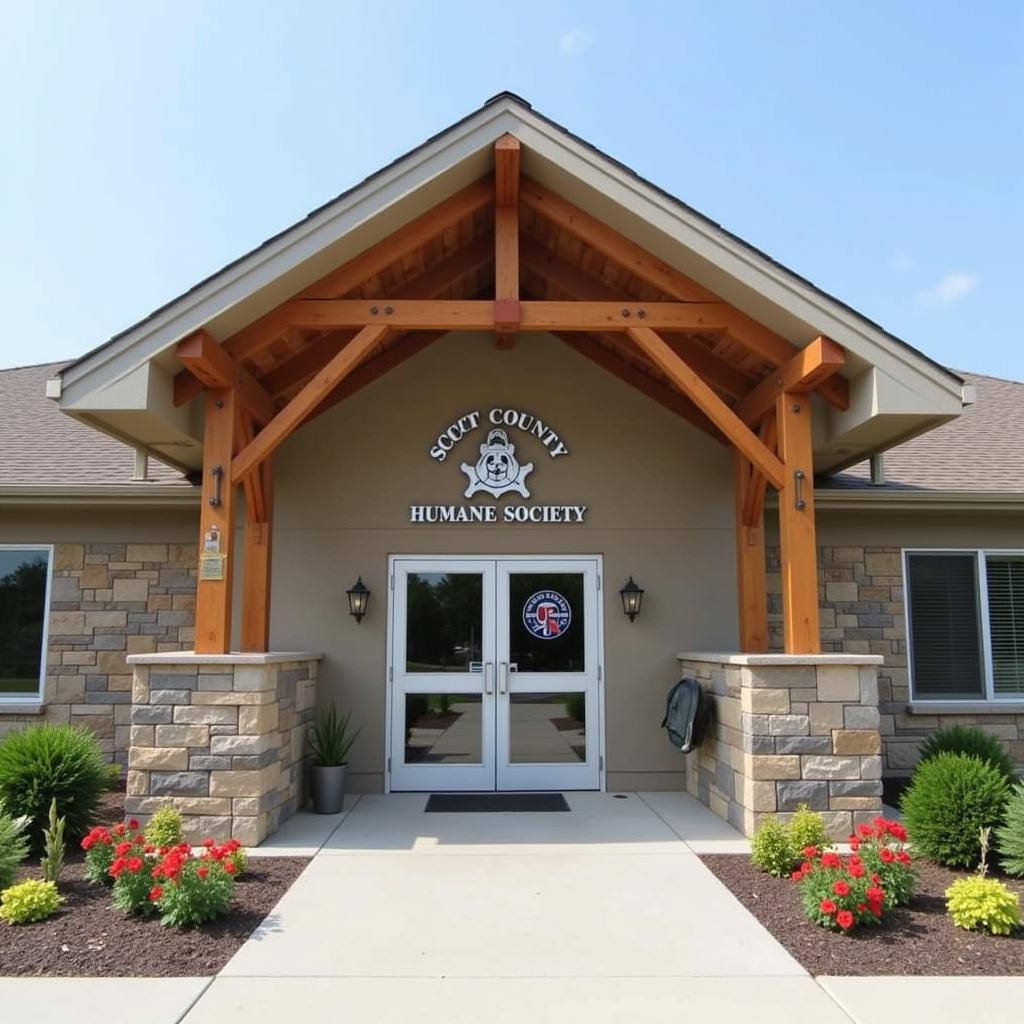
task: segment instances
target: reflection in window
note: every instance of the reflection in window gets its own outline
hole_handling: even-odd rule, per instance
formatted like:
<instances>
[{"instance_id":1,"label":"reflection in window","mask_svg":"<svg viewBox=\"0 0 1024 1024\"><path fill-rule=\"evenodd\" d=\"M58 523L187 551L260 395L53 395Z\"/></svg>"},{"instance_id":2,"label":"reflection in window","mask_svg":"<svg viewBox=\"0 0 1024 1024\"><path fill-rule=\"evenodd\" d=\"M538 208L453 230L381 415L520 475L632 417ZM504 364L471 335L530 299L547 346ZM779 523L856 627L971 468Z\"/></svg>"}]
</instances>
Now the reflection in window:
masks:
<instances>
[{"instance_id":1,"label":"reflection in window","mask_svg":"<svg viewBox=\"0 0 1024 1024\"><path fill-rule=\"evenodd\" d=\"M581 763L586 761L586 694L582 692L566 693L519 693L510 695L510 762L515 763Z\"/></svg>"},{"instance_id":2,"label":"reflection in window","mask_svg":"<svg viewBox=\"0 0 1024 1024\"><path fill-rule=\"evenodd\" d=\"M47 613L47 588L49 572L49 549L0 547L0 698L37 698L40 693L45 664L44 636Z\"/></svg>"},{"instance_id":3,"label":"reflection in window","mask_svg":"<svg viewBox=\"0 0 1024 1024\"><path fill-rule=\"evenodd\" d=\"M411 673L467 671L471 662L479 662L481 658L483 593L483 576L479 573L408 573L407 581L406 671Z\"/></svg>"},{"instance_id":4,"label":"reflection in window","mask_svg":"<svg viewBox=\"0 0 1024 1024\"><path fill-rule=\"evenodd\" d=\"M410 693L405 695L405 764L482 764L482 698L480 694L438 694Z\"/></svg>"}]
</instances>

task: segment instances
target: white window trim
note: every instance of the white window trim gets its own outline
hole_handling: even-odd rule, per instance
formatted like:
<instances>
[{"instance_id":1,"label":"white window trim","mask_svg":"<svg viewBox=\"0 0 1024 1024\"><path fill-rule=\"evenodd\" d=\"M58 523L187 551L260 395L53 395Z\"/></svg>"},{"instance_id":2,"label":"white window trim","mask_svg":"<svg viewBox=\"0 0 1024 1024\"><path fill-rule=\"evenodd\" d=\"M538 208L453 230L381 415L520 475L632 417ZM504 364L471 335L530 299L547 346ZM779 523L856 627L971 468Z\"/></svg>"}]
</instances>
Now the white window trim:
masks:
<instances>
[{"instance_id":1,"label":"white window trim","mask_svg":"<svg viewBox=\"0 0 1024 1024\"><path fill-rule=\"evenodd\" d=\"M1024 696L1018 693L1000 695L995 693L993 656L988 604L987 571L987 556L1024 557L1024 549L1010 548L967 548L941 547L931 548L915 547L902 549L903 591L910 701L917 704L916 710L935 704L937 714L943 705L962 706L965 712L980 704L989 707L995 705L1024 704ZM982 697L954 698L917 695L913 676L914 670L909 581L909 556L915 554L969 554L975 557L975 575L977 587L978 611L981 620L982 648L985 693ZM1014 710L1007 706L1007 714Z\"/></svg>"},{"instance_id":2,"label":"white window trim","mask_svg":"<svg viewBox=\"0 0 1024 1024\"><path fill-rule=\"evenodd\" d=\"M47 669L49 630L53 573L55 556L54 545L33 543L18 544L14 543L2 543L0 550L36 551L47 553L47 571L44 606L43 629L42 633L38 689L36 695L16 694L0 694L0 711L6 706L14 705L31 706L42 705L44 701Z\"/></svg>"}]
</instances>

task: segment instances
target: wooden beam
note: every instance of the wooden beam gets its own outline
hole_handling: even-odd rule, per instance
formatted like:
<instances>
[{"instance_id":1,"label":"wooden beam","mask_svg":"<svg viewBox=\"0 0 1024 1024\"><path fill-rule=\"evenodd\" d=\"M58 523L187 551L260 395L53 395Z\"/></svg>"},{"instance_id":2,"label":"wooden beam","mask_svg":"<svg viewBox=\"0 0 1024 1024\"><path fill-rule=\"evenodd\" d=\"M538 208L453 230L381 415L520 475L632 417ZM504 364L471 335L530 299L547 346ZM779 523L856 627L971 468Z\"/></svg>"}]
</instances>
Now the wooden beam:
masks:
<instances>
[{"instance_id":1,"label":"wooden beam","mask_svg":"<svg viewBox=\"0 0 1024 1024\"><path fill-rule=\"evenodd\" d=\"M820 649L817 558L814 504L814 488L811 416L810 402L806 394L784 393L777 398L776 412L779 452L785 467L784 485L779 489L779 518L785 653L790 654L818 653Z\"/></svg>"},{"instance_id":2,"label":"wooden beam","mask_svg":"<svg viewBox=\"0 0 1024 1024\"><path fill-rule=\"evenodd\" d=\"M448 198L296 294L294 298L332 298L348 294L373 277L465 218L471 216L494 200L494 178L488 174ZM289 325L284 305L279 305L222 342L225 350L237 360L242 361L266 349ZM186 381L182 384L180 397L186 402L203 388L197 380L194 385Z\"/></svg>"},{"instance_id":3,"label":"wooden beam","mask_svg":"<svg viewBox=\"0 0 1024 1024\"><path fill-rule=\"evenodd\" d=\"M720 443L725 443L725 438L710 420L688 400L598 343L575 333L554 333L556 337L575 351L670 411L704 432Z\"/></svg>"},{"instance_id":4,"label":"wooden beam","mask_svg":"<svg viewBox=\"0 0 1024 1024\"><path fill-rule=\"evenodd\" d=\"M242 617L240 631L240 650L250 652L266 652L269 648L269 634L271 591L270 577L271 565L273 494L272 459L268 458L243 479L245 499L245 526L242 543ZM252 419L242 411L238 418L236 449L244 448L254 438Z\"/></svg>"},{"instance_id":5,"label":"wooden beam","mask_svg":"<svg viewBox=\"0 0 1024 1024\"><path fill-rule=\"evenodd\" d=\"M225 351L205 329L200 329L178 344L176 351L177 358L194 378L198 379L203 387L218 389L236 389L241 403L259 422L264 423L273 417L274 408L271 397L255 378Z\"/></svg>"},{"instance_id":6,"label":"wooden beam","mask_svg":"<svg viewBox=\"0 0 1024 1024\"><path fill-rule=\"evenodd\" d=\"M559 259L557 255L535 241L524 237L519 243L522 264L574 299L590 301L617 301L617 296L613 289L578 268ZM696 370L718 389L736 399L748 393L754 383L750 376L718 356L694 338L678 333L663 332L663 339Z\"/></svg>"},{"instance_id":7,"label":"wooden beam","mask_svg":"<svg viewBox=\"0 0 1024 1024\"><path fill-rule=\"evenodd\" d=\"M752 469L752 479L743 512L743 521L746 525L753 526L763 522L764 503L767 489L767 481L763 474ZM763 419L759 428L758 435L769 451L776 452L777 436L774 413Z\"/></svg>"},{"instance_id":8,"label":"wooden beam","mask_svg":"<svg viewBox=\"0 0 1024 1024\"><path fill-rule=\"evenodd\" d=\"M352 371L367 354L384 341L390 331L387 325L367 326L317 374L299 392L231 462L230 480L241 480L273 452L300 424L311 410Z\"/></svg>"},{"instance_id":9,"label":"wooden beam","mask_svg":"<svg viewBox=\"0 0 1024 1024\"><path fill-rule=\"evenodd\" d=\"M495 203L499 206L517 206L519 201L521 151L520 142L512 135L507 133L495 142L494 151L495 173Z\"/></svg>"},{"instance_id":10,"label":"wooden beam","mask_svg":"<svg viewBox=\"0 0 1024 1024\"><path fill-rule=\"evenodd\" d=\"M405 284L391 298L421 298L434 299L453 288L467 276L480 270L495 259L495 245L493 235L482 236ZM260 378L260 382L274 399L311 376L320 369L358 333L352 329L340 329L326 334L284 363Z\"/></svg>"},{"instance_id":11,"label":"wooden beam","mask_svg":"<svg viewBox=\"0 0 1024 1024\"><path fill-rule=\"evenodd\" d=\"M485 301L406 300L295 300L285 304L291 326L307 329L324 329L384 324L395 330L494 330L496 303ZM522 330L625 331L636 325L657 329L705 331L722 329L719 319L722 303L640 303L634 302L571 302L525 301L520 304Z\"/></svg>"},{"instance_id":12,"label":"wooden beam","mask_svg":"<svg viewBox=\"0 0 1024 1024\"><path fill-rule=\"evenodd\" d=\"M199 551L203 553L207 536L219 538L219 552L223 557L222 579L206 578L201 570L197 581L196 602L195 651L201 654L224 654L230 650L231 629L234 520L234 497L236 489L231 477L231 469L237 408L236 392L232 389L209 389L205 396L204 457L200 517Z\"/></svg>"},{"instance_id":13,"label":"wooden beam","mask_svg":"<svg viewBox=\"0 0 1024 1024\"><path fill-rule=\"evenodd\" d=\"M417 332L412 333L385 350L381 354L365 360L344 379L340 384L315 406L303 422L308 422L357 392L421 351L443 336L445 332Z\"/></svg>"},{"instance_id":14,"label":"wooden beam","mask_svg":"<svg viewBox=\"0 0 1024 1024\"><path fill-rule=\"evenodd\" d=\"M755 476L760 476L737 448L734 452L735 470L735 514L739 639L740 650L747 653L767 651L769 646L766 567L763 516L754 524L748 524L745 519L745 509Z\"/></svg>"},{"instance_id":15,"label":"wooden beam","mask_svg":"<svg viewBox=\"0 0 1024 1024\"><path fill-rule=\"evenodd\" d=\"M779 395L784 392L805 394L813 390L830 377L837 373L845 365L845 353L842 347L825 337L818 337L785 364L767 376L736 405L736 412L745 423L754 424L774 409Z\"/></svg>"},{"instance_id":16,"label":"wooden beam","mask_svg":"<svg viewBox=\"0 0 1024 1024\"><path fill-rule=\"evenodd\" d=\"M703 411L718 428L775 487L782 487L784 480L784 468L781 462L687 363L674 352L655 331L648 327L628 329L627 335L673 383Z\"/></svg>"},{"instance_id":17,"label":"wooden beam","mask_svg":"<svg viewBox=\"0 0 1024 1024\"><path fill-rule=\"evenodd\" d=\"M716 295L687 276L562 197L525 176L521 184L521 199L524 204L589 246L620 264L628 271L676 300L703 302L720 301ZM721 314L721 329L725 330L743 346L774 365L781 365L796 355L797 347L736 308L727 305ZM848 408L848 398L834 381L826 380L819 387L822 397L840 409Z\"/></svg>"}]
</instances>

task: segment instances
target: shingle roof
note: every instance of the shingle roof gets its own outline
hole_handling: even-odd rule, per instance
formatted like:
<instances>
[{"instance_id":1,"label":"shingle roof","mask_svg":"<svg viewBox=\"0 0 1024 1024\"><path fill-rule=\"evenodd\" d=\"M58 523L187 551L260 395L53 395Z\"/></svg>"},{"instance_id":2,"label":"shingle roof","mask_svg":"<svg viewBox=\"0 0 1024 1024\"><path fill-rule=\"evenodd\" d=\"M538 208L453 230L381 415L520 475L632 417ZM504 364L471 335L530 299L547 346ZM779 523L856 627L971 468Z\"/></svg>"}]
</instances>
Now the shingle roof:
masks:
<instances>
[{"instance_id":1,"label":"shingle roof","mask_svg":"<svg viewBox=\"0 0 1024 1024\"><path fill-rule=\"evenodd\" d=\"M134 452L132 448L62 413L55 402L46 397L45 382L55 377L67 363L59 362L0 370L0 409L2 413L0 432L0 487L94 487L108 485L125 486L133 484ZM185 481L180 473L151 458L149 462L149 483L166 484ZM147 482L138 481L138 486L145 489Z\"/></svg>"},{"instance_id":2,"label":"shingle roof","mask_svg":"<svg viewBox=\"0 0 1024 1024\"><path fill-rule=\"evenodd\" d=\"M1024 493L1024 383L964 372L960 372L966 383L977 388L977 401L965 408L959 417L884 453L885 485L871 486L868 462L860 464L817 484L826 488L851 489L869 488L876 492L932 490L971 493Z\"/></svg>"}]
</instances>

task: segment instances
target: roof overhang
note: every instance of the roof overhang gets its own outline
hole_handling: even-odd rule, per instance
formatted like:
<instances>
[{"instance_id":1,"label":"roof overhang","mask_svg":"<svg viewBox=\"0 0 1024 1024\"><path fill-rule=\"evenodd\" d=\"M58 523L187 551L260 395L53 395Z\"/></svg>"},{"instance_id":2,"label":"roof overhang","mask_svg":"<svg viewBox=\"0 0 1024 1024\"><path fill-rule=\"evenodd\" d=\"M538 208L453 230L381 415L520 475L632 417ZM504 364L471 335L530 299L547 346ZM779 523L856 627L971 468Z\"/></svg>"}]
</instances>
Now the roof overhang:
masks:
<instances>
[{"instance_id":1,"label":"roof overhang","mask_svg":"<svg viewBox=\"0 0 1024 1024\"><path fill-rule=\"evenodd\" d=\"M805 346L823 334L845 348L851 405L844 412L816 403L815 455L817 471L835 471L959 415L963 380L827 294L535 111L518 98L504 94L130 328L63 370L60 403L62 410L184 468L201 465L201 424L196 401L177 409L172 400L172 378L180 368L174 354L176 344L202 326L220 341L489 171L495 140L509 132L523 145L523 173L562 195L798 346Z\"/></svg>"}]
</instances>

